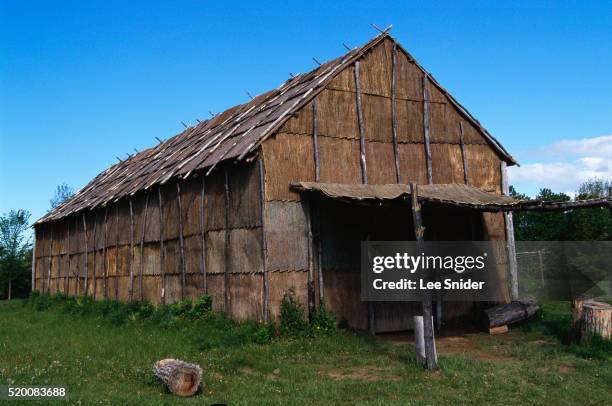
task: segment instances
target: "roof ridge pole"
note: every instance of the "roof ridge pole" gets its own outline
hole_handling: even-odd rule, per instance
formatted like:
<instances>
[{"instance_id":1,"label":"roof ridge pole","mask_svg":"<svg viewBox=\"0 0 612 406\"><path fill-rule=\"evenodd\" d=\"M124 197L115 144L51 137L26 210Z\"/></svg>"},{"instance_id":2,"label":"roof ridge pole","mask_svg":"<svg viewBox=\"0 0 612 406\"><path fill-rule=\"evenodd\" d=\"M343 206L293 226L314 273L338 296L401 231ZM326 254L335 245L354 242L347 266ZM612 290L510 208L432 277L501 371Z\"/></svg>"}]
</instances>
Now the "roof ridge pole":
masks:
<instances>
[{"instance_id":1,"label":"roof ridge pole","mask_svg":"<svg viewBox=\"0 0 612 406\"><path fill-rule=\"evenodd\" d=\"M400 167L399 160L399 153L397 137L397 107L396 90L397 72L396 65L397 49L397 45L394 40L392 50L392 66L391 89L392 127L392 135L394 156L396 177L396 182L401 183Z\"/></svg>"},{"instance_id":2,"label":"roof ridge pole","mask_svg":"<svg viewBox=\"0 0 612 406\"><path fill-rule=\"evenodd\" d=\"M464 130L463 121L460 121L459 125L460 129L460 145L463 165L464 177L464 183L469 186L468 167L468 163L467 156L465 148L464 134Z\"/></svg>"},{"instance_id":3,"label":"roof ridge pole","mask_svg":"<svg viewBox=\"0 0 612 406\"><path fill-rule=\"evenodd\" d=\"M133 301L134 284L133 259L134 237L134 227L133 204L133 200L131 197L129 200L130 224L130 242L128 258L128 265L130 282L129 283L129 302ZM117 204L116 215L116 251L118 254L118 206ZM118 265L117 260L116 263L116 269L117 271ZM118 277L118 272L116 271L116 278Z\"/></svg>"},{"instance_id":4,"label":"roof ridge pole","mask_svg":"<svg viewBox=\"0 0 612 406\"><path fill-rule=\"evenodd\" d=\"M513 214L510 212L504 212L506 239L506 245L508 260L510 278L511 298L513 300L518 300L519 295L518 286L518 269L516 255L516 249L513 222ZM507 174L507 165L505 161L501 161L500 166L502 186L502 195L509 195L509 186Z\"/></svg>"},{"instance_id":5,"label":"roof ridge pole","mask_svg":"<svg viewBox=\"0 0 612 406\"><path fill-rule=\"evenodd\" d=\"M429 83L428 74L424 72L423 81L423 129L424 143L426 162L427 175L428 185L433 183L431 150L429 128L429 91L428 87Z\"/></svg>"},{"instance_id":6,"label":"roof ridge pole","mask_svg":"<svg viewBox=\"0 0 612 406\"><path fill-rule=\"evenodd\" d=\"M164 233L163 201L162 198L161 186L158 186L157 190L158 190L159 216L159 224L160 258L160 273L161 285L160 300L162 305L165 305L165 256Z\"/></svg>"},{"instance_id":7,"label":"roof ridge pole","mask_svg":"<svg viewBox=\"0 0 612 406\"><path fill-rule=\"evenodd\" d=\"M365 150L365 133L363 116L362 103L361 91L360 78L360 63L358 59L354 65L354 74L356 89L356 103L359 129L360 137L360 162L362 179L362 183L366 184L368 183L367 176L366 155Z\"/></svg>"},{"instance_id":8,"label":"roof ridge pole","mask_svg":"<svg viewBox=\"0 0 612 406\"><path fill-rule=\"evenodd\" d=\"M184 300L185 296L186 284L186 274L185 257L183 227L182 206L181 191L180 182L180 178L176 181L177 202L178 206L179 228L179 241L180 259L181 281L181 300Z\"/></svg>"},{"instance_id":9,"label":"roof ridge pole","mask_svg":"<svg viewBox=\"0 0 612 406\"><path fill-rule=\"evenodd\" d=\"M428 369L433 371L438 369L433 323L432 300L430 291L426 289L421 292L422 302L423 336L425 345L426 365ZM418 197L418 185L414 182L410 182L410 193L412 210L413 224L417 247L422 248L424 241L424 230L421 212L421 206ZM417 351L417 358L420 356ZM415 316L417 319L419 316ZM419 338L417 337L415 341Z\"/></svg>"},{"instance_id":10,"label":"roof ridge pole","mask_svg":"<svg viewBox=\"0 0 612 406\"><path fill-rule=\"evenodd\" d=\"M86 215L85 210L82 214L82 218L84 234L85 248L85 259L84 270L85 274L84 279L84 294L86 298L88 295L88 237L87 232Z\"/></svg>"}]
</instances>

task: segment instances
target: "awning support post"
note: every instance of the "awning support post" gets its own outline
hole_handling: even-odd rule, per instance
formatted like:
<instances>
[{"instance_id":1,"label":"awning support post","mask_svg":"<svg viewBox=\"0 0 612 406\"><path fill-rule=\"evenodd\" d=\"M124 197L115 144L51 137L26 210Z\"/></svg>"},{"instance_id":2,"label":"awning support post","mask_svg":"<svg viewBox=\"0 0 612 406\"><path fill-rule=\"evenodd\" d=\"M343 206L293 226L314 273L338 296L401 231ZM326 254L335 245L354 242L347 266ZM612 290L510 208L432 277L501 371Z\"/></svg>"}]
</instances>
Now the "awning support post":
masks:
<instances>
[{"instance_id":1,"label":"awning support post","mask_svg":"<svg viewBox=\"0 0 612 406\"><path fill-rule=\"evenodd\" d=\"M519 293L518 290L518 269L516 255L516 248L514 235L513 216L511 212L505 212L504 215L505 222L506 244L510 277L511 299L518 300ZM500 166L502 185L502 193L505 195L509 195L509 186L507 172L506 162L502 161Z\"/></svg>"},{"instance_id":2,"label":"awning support post","mask_svg":"<svg viewBox=\"0 0 612 406\"><path fill-rule=\"evenodd\" d=\"M422 294L422 321L423 325L422 334L422 338L425 348L425 359L427 368L432 371L438 369L437 362L437 358L433 325L433 318L431 294L428 290L424 290ZM422 224L421 207L418 198L418 191L417 186L414 182L410 182L410 189L411 201L415 239L418 246L422 246L424 239L424 228ZM421 338L416 336L417 332L417 324L421 322L418 318L420 316L415 316L415 342L418 343ZM417 361L419 358L419 353L417 349Z\"/></svg>"}]
</instances>

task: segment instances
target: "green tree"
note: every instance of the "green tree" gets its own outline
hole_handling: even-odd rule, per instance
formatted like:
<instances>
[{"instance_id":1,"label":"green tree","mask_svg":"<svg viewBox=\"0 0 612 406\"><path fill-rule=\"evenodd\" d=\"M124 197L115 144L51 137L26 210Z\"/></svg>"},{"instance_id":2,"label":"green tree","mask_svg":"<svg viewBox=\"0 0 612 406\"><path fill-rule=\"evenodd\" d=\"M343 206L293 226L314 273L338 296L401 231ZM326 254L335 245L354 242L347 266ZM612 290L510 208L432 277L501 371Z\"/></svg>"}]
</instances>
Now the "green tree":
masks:
<instances>
[{"instance_id":1,"label":"green tree","mask_svg":"<svg viewBox=\"0 0 612 406\"><path fill-rule=\"evenodd\" d=\"M30 217L30 213L24 210L11 211L0 217L0 286L2 290L7 289L4 293L9 300L13 295L13 291L23 293L29 291L30 280L31 252L31 243L30 239L26 234Z\"/></svg>"},{"instance_id":2,"label":"green tree","mask_svg":"<svg viewBox=\"0 0 612 406\"><path fill-rule=\"evenodd\" d=\"M68 199L74 195L74 189L65 183L57 186L54 195L50 201L51 210L55 208Z\"/></svg>"}]
</instances>

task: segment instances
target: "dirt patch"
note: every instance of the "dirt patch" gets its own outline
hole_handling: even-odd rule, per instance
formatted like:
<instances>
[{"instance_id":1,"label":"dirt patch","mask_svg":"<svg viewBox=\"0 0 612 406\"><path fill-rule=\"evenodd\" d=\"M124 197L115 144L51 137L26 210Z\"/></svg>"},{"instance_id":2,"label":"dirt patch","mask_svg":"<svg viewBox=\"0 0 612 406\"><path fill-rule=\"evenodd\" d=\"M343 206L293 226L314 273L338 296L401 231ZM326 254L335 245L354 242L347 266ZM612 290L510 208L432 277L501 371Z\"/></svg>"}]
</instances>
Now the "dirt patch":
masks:
<instances>
[{"instance_id":1,"label":"dirt patch","mask_svg":"<svg viewBox=\"0 0 612 406\"><path fill-rule=\"evenodd\" d=\"M402 379L398 376L390 373L388 369L370 366L358 366L348 369L338 369L328 372L328 375L335 380L358 380L367 382L390 381L398 381Z\"/></svg>"},{"instance_id":2,"label":"dirt patch","mask_svg":"<svg viewBox=\"0 0 612 406\"><path fill-rule=\"evenodd\" d=\"M533 345L543 345L548 343L548 341L539 339L540 340L534 340L528 341L528 344Z\"/></svg>"}]
</instances>

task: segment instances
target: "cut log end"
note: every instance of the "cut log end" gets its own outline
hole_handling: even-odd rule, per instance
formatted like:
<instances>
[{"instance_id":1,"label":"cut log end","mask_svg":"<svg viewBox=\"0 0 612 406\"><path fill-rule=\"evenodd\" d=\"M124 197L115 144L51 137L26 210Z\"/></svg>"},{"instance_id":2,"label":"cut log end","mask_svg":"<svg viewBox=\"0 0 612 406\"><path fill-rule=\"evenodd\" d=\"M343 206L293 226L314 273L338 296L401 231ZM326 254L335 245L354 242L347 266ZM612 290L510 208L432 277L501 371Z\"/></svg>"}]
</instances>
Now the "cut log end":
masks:
<instances>
[{"instance_id":1,"label":"cut log end","mask_svg":"<svg viewBox=\"0 0 612 406\"><path fill-rule=\"evenodd\" d=\"M588 342L592 336L596 335L608 340L612 340L612 305L605 303L592 301L588 301L582 305L581 339L584 342Z\"/></svg>"},{"instance_id":2,"label":"cut log end","mask_svg":"<svg viewBox=\"0 0 612 406\"><path fill-rule=\"evenodd\" d=\"M197 364L190 364L180 360L174 359L164 359L154 363L153 372L157 378L161 380L173 394L186 397L195 395L200 387L202 376L202 369Z\"/></svg>"}]
</instances>

